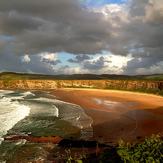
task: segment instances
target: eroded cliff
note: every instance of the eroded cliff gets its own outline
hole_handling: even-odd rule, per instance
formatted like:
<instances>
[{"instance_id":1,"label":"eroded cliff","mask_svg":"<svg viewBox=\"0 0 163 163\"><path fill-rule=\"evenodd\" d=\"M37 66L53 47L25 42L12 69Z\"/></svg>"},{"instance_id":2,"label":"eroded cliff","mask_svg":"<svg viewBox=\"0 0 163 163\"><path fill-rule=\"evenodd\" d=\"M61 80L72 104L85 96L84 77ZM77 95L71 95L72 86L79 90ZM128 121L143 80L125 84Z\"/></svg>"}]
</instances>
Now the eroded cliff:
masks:
<instances>
[{"instance_id":1,"label":"eroded cliff","mask_svg":"<svg viewBox=\"0 0 163 163\"><path fill-rule=\"evenodd\" d=\"M147 92L152 93L159 94L163 92L163 81L141 81L123 80L0 80L0 89L6 89L10 90L14 89L23 90L50 90L60 88L90 88L107 89L126 90L134 91Z\"/></svg>"}]
</instances>

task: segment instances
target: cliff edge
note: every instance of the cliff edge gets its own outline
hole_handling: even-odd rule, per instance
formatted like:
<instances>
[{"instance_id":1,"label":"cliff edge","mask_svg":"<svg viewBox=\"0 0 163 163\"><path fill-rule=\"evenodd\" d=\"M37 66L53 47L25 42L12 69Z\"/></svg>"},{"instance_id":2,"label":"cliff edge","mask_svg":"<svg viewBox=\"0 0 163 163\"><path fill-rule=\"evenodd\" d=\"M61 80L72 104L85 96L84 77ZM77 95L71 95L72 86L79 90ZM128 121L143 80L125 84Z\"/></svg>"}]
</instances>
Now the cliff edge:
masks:
<instances>
[{"instance_id":1,"label":"cliff edge","mask_svg":"<svg viewBox=\"0 0 163 163\"><path fill-rule=\"evenodd\" d=\"M139 81L125 80L0 80L0 89L7 90L51 90L61 88L86 88L105 89L125 90L132 91L143 92L156 94L163 95L163 81L143 81L137 80Z\"/></svg>"}]
</instances>

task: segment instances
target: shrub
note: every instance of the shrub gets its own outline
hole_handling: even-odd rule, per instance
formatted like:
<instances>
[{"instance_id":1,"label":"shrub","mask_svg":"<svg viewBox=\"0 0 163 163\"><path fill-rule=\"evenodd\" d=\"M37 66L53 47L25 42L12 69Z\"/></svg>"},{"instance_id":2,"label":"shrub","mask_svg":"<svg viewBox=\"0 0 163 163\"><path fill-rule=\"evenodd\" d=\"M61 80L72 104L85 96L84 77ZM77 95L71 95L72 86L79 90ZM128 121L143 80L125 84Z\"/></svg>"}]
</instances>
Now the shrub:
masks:
<instances>
[{"instance_id":1,"label":"shrub","mask_svg":"<svg viewBox=\"0 0 163 163\"><path fill-rule=\"evenodd\" d=\"M132 145L129 143L124 144L123 140L120 140L118 150L117 152L118 154L125 163L129 162L136 163L142 162L149 163L160 163L163 158L163 142L160 137L159 135L152 135L150 139L149 138L145 138L145 141L142 143L135 143Z\"/></svg>"}]
</instances>

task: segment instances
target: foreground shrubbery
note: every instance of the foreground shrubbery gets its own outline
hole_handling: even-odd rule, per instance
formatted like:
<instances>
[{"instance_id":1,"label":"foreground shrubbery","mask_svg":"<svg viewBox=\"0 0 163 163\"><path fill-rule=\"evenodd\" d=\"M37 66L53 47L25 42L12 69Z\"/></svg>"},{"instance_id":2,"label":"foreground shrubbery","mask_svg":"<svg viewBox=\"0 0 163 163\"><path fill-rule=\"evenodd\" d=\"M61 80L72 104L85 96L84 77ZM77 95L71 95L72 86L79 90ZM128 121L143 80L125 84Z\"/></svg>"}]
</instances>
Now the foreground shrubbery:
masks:
<instances>
[{"instance_id":1,"label":"foreground shrubbery","mask_svg":"<svg viewBox=\"0 0 163 163\"><path fill-rule=\"evenodd\" d=\"M142 143L135 143L131 145L130 143L124 143L123 140L120 140L119 145L118 147L114 147L106 149L102 154L95 154L87 155L87 156L84 154L80 155L80 158L74 157L74 159L71 155L70 150L68 153L68 158L67 163L124 163L150 163L161 163L161 162L163 159L163 142L162 137L161 137L158 135L152 135L151 138L146 138L144 142Z\"/></svg>"},{"instance_id":2,"label":"foreground shrubbery","mask_svg":"<svg viewBox=\"0 0 163 163\"><path fill-rule=\"evenodd\" d=\"M163 141L162 141L160 136L158 136L152 135L150 139L148 138L147 137L143 143L135 143L132 145L130 145L130 143L125 144L122 140L120 141L119 146L117 152L119 156L120 156L124 163L125 162L131 162L135 163L139 162L152 163L157 162L155 163L160 163L163 158Z\"/></svg>"}]
</instances>

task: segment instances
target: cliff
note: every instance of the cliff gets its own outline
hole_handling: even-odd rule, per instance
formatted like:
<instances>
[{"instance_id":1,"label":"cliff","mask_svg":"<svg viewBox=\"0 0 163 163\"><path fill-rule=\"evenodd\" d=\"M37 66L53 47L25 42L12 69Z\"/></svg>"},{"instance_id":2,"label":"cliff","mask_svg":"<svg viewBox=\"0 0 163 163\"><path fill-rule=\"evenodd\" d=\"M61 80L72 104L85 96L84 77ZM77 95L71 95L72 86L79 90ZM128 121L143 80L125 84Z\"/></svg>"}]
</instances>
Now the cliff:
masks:
<instances>
[{"instance_id":1,"label":"cliff","mask_svg":"<svg viewBox=\"0 0 163 163\"><path fill-rule=\"evenodd\" d=\"M144 92L158 94L163 94L163 81L142 81L122 80L0 80L0 89L2 89L6 90L6 89L10 90L14 89L13 90L17 89L20 90L50 90L60 88L89 88L108 89L124 90L135 91Z\"/></svg>"}]
</instances>

